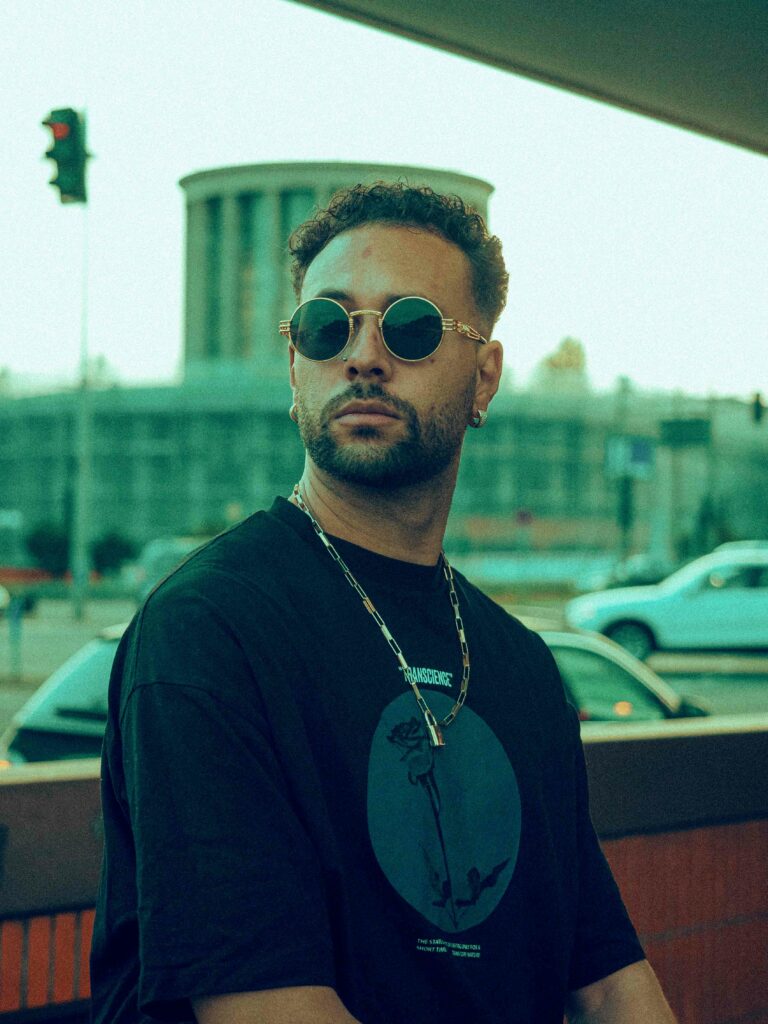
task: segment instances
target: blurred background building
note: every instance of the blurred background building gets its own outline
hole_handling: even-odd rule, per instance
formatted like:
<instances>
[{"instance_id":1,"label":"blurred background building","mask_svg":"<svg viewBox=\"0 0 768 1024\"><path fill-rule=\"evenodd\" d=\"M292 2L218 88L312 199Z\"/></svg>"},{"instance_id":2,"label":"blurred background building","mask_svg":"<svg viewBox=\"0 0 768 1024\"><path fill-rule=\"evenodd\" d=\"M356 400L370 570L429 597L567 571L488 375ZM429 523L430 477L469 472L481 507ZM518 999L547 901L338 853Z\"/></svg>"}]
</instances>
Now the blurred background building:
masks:
<instances>
[{"instance_id":1,"label":"blurred background building","mask_svg":"<svg viewBox=\"0 0 768 1024\"><path fill-rule=\"evenodd\" d=\"M297 305L289 280L286 240L290 232L338 189L362 181L398 178L460 195L487 218L491 183L443 170L386 165L299 163L254 165L204 171L181 179L187 206L183 375L180 384L129 388L94 379L91 383L91 539L117 533L139 545L160 535L215 532L288 492L303 469L303 453L295 425L289 419L288 353L276 327ZM678 559L692 556L724 540L768 535L768 424L759 422L746 401L634 392L629 381L620 381L614 394L591 392L581 343L568 337L540 367L527 391L503 389L492 405L486 428L469 432L446 543L450 551L653 551ZM29 529L45 524L66 528L71 516L75 464L75 390L20 396L0 381L0 510Z\"/></svg>"}]
</instances>

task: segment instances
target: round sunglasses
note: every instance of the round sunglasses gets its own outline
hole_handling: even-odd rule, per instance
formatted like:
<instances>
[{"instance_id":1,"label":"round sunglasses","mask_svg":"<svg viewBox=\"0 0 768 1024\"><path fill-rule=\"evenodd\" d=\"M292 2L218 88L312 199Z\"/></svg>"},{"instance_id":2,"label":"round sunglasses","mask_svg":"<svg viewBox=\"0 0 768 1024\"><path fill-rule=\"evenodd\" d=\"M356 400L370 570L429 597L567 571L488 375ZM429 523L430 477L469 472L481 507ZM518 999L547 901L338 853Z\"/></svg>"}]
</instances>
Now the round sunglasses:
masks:
<instances>
[{"instance_id":1,"label":"round sunglasses","mask_svg":"<svg viewBox=\"0 0 768 1024\"><path fill-rule=\"evenodd\" d=\"M348 311L336 300L325 297L312 298L299 305L289 320L280 321L279 333L288 338L301 355L316 361L327 361L339 355L352 339L354 331L354 318L366 314L376 315L381 336L388 351L399 359L413 362L425 359L436 351L442 340L445 331L456 331L472 340L487 344L486 340L472 327L455 319L445 318L437 306L429 300L418 296L397 298L384 312L367 309Z\"/></svg>"}]
</instances>

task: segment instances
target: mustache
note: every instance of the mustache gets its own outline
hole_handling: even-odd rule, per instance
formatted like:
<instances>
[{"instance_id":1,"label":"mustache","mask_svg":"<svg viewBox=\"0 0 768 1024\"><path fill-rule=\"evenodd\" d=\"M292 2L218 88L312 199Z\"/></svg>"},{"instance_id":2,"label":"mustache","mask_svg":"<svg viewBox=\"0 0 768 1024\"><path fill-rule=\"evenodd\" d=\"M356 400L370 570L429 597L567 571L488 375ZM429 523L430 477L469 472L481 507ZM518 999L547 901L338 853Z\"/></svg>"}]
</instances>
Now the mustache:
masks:
<instances>
[{"instance_id":1,"label":"mustache","mask_svg":"<svg viewBox=\"0 0 768 1024\"><path fill-rule=\"evenodd\" d=\"M328 402L323 410L323 420L330 421L340 409L352 401L376 400L391 407L405 418L411 421L416 415L416 411L411 404L395 396L391 395L379 384L364 385L359 383L353 383L345 391Z\"/></svg>"}]
</instances>

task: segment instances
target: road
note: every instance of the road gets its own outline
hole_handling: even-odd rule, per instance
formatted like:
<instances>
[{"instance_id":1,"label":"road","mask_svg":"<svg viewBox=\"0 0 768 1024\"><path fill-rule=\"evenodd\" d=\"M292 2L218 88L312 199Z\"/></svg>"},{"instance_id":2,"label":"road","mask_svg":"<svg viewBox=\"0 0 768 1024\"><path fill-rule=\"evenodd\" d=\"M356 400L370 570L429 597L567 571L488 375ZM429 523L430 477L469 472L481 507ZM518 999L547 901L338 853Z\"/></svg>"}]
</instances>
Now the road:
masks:
<instances>
[{"instance_id":1,"label":"road","mask_svg":"<svg viewBox=\"0 0 768 1024\"><path fill-rule=\"evenodd\" d=\"M707 671L699 673L691 672L678 673L658 672L681 696L698 698L708 707L713 714L741 714L755 712L768 712L768 658L764 672L747 674Z\"/></svg>"}]
</instances>

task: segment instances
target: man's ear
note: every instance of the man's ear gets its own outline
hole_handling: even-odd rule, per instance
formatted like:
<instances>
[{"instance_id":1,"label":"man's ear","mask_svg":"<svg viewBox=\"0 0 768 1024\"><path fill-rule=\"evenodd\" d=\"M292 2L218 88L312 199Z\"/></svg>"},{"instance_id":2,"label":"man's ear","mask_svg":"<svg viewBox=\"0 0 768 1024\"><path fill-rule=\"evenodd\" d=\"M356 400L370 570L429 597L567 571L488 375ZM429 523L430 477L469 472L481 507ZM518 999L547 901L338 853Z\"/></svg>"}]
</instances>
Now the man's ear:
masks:
<instances>
[{"instance_id":1,"label":"man's ear","mask_svg":"<svg viewBox=\"0 0 768 1024\"><path fill-rule=\"evenodd\" d=\"M486 409L497 392L499 387L503 365L503 349L501 343L497 340L491 340L488 344L479 346L477 362L477 385L475 395L475 404L477 408Z\"/></svg>"},{"instance_id":2,"label":"man's ear","mask_svg":"<svg viewBox=\"0 0 768 1024\"><path fill-rule=\"evenodd\" d=\"M295 363L295 350L292 344L289 344L288 348L289 356L289 380L291 388L295 395L296 387L294 363Z\"/></svg>"}]
</instances>

